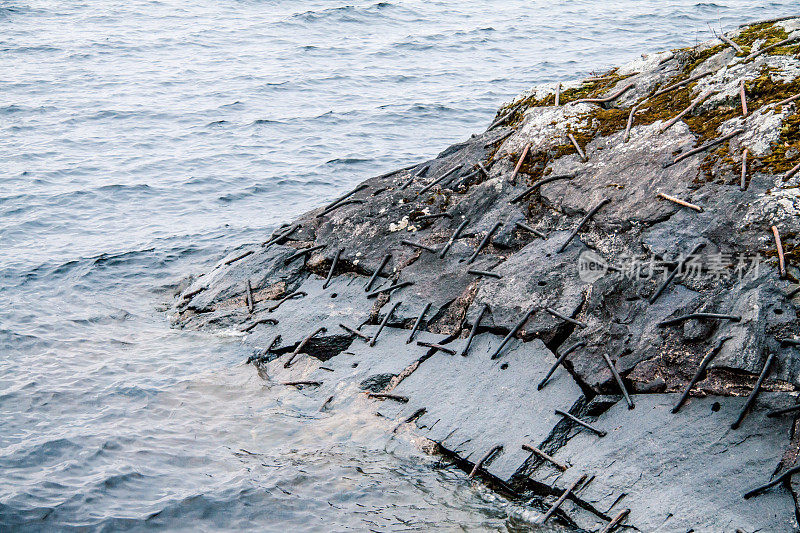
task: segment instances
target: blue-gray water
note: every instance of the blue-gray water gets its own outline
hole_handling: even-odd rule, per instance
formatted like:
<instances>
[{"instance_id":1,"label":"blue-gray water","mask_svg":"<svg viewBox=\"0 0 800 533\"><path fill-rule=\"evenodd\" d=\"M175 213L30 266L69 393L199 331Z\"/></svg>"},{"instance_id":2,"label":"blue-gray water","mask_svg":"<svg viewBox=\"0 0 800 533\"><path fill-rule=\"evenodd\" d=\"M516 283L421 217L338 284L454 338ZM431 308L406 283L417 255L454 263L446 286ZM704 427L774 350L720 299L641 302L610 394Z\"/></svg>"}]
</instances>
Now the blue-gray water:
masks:
<instances>
[{"instance_id":1,"label":"blue-gray water","mask_svg":"<svg viewBox=\"0 0 800 533\"><path fill-rule=\"evenodd\" d=\"M194 530L505 530L517 527L507 508L458 472L393 441L369 416L356 413L340 419L316 412L296 392L267 387L243 361L249 355L239 339L171 329L163 308L180 278L208 267L234 245L263 239L273 228L369 176L429 157L448 145L486 127L499 103L535 83L571 78L627 61L643 53L692 44L744 21L786 15L796 1L526 1L482 2L471 0L366 2L251 0L221 2L0 0L0 526L0 530L156 528Z\"/></svg>"}]
</instances>

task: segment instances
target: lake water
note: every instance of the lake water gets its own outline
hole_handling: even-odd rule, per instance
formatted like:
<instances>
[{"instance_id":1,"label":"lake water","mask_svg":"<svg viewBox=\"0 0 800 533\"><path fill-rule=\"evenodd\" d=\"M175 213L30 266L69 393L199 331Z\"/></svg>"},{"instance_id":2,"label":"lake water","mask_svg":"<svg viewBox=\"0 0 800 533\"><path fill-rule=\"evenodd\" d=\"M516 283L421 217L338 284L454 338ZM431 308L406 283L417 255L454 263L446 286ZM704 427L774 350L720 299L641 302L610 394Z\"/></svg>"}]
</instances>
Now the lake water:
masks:
<instances>
[{"instance_id":1,"label":"lake water","mask_svg":"<svg viewBox=\"0 0 800 533\"><path fill-rule=\"evenodd\" d=\"M326 201L367 177L424 159L486 127L499 104L535 83L570 79L631 60L644 53L693 44L746 21L789 14L797 2L587 1L394 1L388 2L281 0L215 2L0 0L0 455L0 530L114 530L121 529L315 531L525 530L522 505L511 504L471 482L461 472L389 436L374 416L357 409L343 416L320 413L295 392L268 387L243 360L250 354L239 338L170 329L165 309L176 284L188 274L204 271L235 245L263 240L276 225Z\"/></svg>"}]
</instances>

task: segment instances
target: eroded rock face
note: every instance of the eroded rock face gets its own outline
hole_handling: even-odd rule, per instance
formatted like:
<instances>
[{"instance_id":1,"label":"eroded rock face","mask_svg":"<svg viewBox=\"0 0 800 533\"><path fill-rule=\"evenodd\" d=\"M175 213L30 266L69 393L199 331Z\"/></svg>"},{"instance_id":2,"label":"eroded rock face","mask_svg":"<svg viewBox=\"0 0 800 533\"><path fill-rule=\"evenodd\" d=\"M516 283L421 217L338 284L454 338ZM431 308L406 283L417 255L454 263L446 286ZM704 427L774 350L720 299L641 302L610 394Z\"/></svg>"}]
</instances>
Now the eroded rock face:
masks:
<instances>
[{"instance_id":1,"label":"eroded rock face","mask_svg":"<svg viewBox=\"0 0 800 533\"><path fill-rule=\"evenodd\" d=\"M289 383L328 411L371 392L377 413L433 442L468 468L521 494L542 512L583 473L592 479L561 505L554 518L585 531L601 530L622 509L631 509L623 524L642 531L733 530L787 531L796 527L793 498L782 485L744 501L744 492L793 467L799 451L791 414L765 415L795 403L800 382L797 280L800 225L800 175L789 172L800 160L800 99L776 105L800 91L800 19L743 27L728 35L746 51L741 55L720 41L645 57L595 80L564 83L556 107L554 86L537 86L501 108L497 126L449 148L432 160L363 182L352 193L277 230L271 239L232 251L210 272L199 276L179 294L175 307L176 326L236 331L253 350L253 361L266 379ZM554 412L569 412L608 434L601 438ZM521 447L534 445L568 467L565 472ZM785 274L779 272L773 225L783 244ZM691 397L677 414L670 411L691 380ZM608 361L614 366L636 409L629 409ZM754 398L739 429L730 429L751 394ZM748 111L744 116L739 92L743 80ZM796 36L799 40L768 50L769 45ZM345 328L379 339L373 345ZM562 363L542 381L563 353Z\"/></svg>"}]
</instances>

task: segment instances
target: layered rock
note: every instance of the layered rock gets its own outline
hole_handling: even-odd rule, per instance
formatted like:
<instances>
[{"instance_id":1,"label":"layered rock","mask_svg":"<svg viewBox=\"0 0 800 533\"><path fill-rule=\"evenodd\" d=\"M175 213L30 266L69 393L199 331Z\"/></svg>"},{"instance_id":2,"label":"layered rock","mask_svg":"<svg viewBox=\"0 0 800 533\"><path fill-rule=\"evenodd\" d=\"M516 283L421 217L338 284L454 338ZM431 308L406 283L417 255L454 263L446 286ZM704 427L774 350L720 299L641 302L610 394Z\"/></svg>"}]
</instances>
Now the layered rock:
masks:
<instances>
[{"instance_id":1,"label":"layered rock","mask_svg":"<svg viewBox=\"0 0 800 533\"><path fill-rule=\"evenodd\" d=\"M191 279L177 299L175 321L180 327L240 330L264 376L319 398L322 409L333 409L358 391L371 392L379 415L395 419L486 480L526 497L541 512L584 475L555 513L555 519L586 531L599 531L624 510L622 525L644 531L727 530L785 531L797 526L793 495L784 482L745 500L742 494L794 467L798 449L793 413L766 417L767 412L794 406L800 381L797 281L800 198L800 99L783 102L800 92L800 18L743 27L727 35L742 52L723 40L649 56L595 78L533 89L502 107L489 130L451 147L432 160L365 181L351 193L280 228L265 242L232 251L214 270ZM596 426L603 438L556 413L557 409ZM523 444L552 456L554 462L522 448ZM690 398L674 409L689 384Z\"/></svg>"}]
</instances>

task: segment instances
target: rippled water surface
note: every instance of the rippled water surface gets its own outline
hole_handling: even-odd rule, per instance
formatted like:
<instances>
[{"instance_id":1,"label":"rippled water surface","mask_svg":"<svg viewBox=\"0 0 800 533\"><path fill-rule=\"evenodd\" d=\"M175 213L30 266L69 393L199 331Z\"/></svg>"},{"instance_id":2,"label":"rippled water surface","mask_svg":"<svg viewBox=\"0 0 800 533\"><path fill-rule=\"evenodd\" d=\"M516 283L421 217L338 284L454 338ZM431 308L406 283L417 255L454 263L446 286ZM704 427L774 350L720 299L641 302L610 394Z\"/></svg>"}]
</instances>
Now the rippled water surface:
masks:
<instances>
[{"instance_id":1,"label":"rippled water surface","mask_svg":"<svg viewBox=\"0 0 800 533\"><path fill-rule=\"evenodd\" d=\"M486 127L500 103L534 83L566 79L611 67L647 52L692 44L741 22L788 14L796 2L586 1L425 1L354 2L283 0L213 2L0 0L0 449L0 530L161 528L195 530L504 530L522 527L512 507L465 479L464 474L390 437L372 415L357 409L346 415L324 415L295 392L270 387L241 362L249 355L239 338L172 330L163 309L183 276L203 270L235 245L264 238L273 228L369 176L432 156L448 145Z\"/></svg>"}]
</instances>

